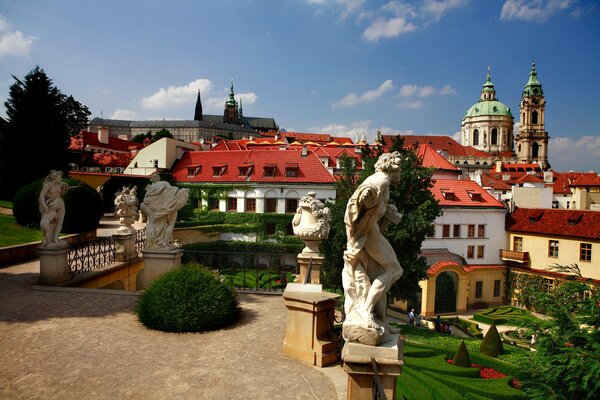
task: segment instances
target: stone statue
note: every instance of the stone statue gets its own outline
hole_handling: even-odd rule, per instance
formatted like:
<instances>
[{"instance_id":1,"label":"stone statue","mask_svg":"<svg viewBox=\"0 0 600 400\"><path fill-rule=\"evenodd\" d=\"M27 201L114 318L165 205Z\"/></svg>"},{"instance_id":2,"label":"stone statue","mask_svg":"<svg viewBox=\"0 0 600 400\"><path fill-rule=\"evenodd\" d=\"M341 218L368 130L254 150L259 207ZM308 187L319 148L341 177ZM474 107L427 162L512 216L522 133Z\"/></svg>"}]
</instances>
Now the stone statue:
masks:
<instances>
[{"instance_id":1,"label":"stone statue","mask_svg":"<svg viewBox=\"0 0 600 400\"><path fill-rule=\"evenodd\" d=\"M38 199L39 205L39 209L41 216L40 226L44 236L40 247L59 247L65 245L59 238L59 234L62 229L65 213L65 205L62 196L68 191L69 187L62 179L63 173L59 171L52 170L45 179Z\"/></svg>"},{"instance_id":2,"label":"stone statue","mask_svg":"<svg viewBox=\"0 0 600 400\"><path fill-rule=\"evenodd\" d=\"M143 201L141 205L141 210L148 216L148 222L146 228L146 249L151 250L171 250L175 248L173 244L173 230L177 215L177 211L183 207L187 202L189 195L189 189L183 189L171 186L168 182L162 181L157 173L150 177L151 183L146 188L146 193Z\"/></svg>"},{"instance_id":3,"label":"stone statue","mask_svg":"<svg viewBox=\"0 0 600 400\"><path fill-rule=\"evenodd\" d=\"M136 193L137 189L135 186L132 188L124 186L120 192L117 192L114 202L115 206L115 214L117 215L122 226L117 231L121 233L135 233L135 229L132 226L138 214L138 202Z\"/></svg>"},{"instance_id":4,"label":"stone statue","mask_svg":"<svg viewBox=\"0 0 600 400\"><path fill-rule=\"evenodd\" d=\"M302 197L293 219L292 224L294 234L300 238L305 242L306 246L301 253L318 253L318 246L320 241L327 238L330 228L330 210L320 200L316 199L316 193L311 191L306 196Z\"/></svg>"},{"instance_id":5,"label":"stone statue","mask_svg":"<svg viewBox=\"0 0 600 400\"><path fill-rule=\"evenodd\" d=\"M398 152L381 155L375 165L376 172L365 180L356 190L348 202L344 219L347 235L347 248L344 254L344 264L342 279L345 295L345 309L346 317L343 327L343 336L348 341L358 341L364 344L376 345L386 340L392 330L386 320L387 308L387 293L391 287L404 273L398 261L394 250L382 233L389 223L398 224L402 218L394 205L388 203L390 196L390 186L399 183L401 158Z\"/></svg>"}]
</instances>

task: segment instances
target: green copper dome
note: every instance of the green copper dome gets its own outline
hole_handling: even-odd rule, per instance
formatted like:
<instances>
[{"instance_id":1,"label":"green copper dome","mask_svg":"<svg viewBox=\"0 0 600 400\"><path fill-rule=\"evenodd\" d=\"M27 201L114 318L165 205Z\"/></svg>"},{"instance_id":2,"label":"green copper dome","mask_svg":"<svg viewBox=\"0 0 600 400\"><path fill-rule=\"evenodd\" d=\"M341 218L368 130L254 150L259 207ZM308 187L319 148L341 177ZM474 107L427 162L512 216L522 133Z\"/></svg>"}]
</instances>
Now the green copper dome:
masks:
<instances>
[{"instance_id":1,"label":"green copper dome","mask_svg":"<svg viewBox=\"0 0 600 400\"><path fill-rule=\"evenodd\" d=\"M489 66L486 81L482 88L480 100L467 111L464 118L469 117L492 115L495 116L508 116L513 117L509 107L496 99L496 93L494 85L491 81Z\"/></svg>"},{"instance_id":2,"label":"green copper dome","mask_svg":"<svg viewBox=\"0 0 600 400\"><path fill-rule=\"evenodd\" d=\"M525 86L522 94L522 98L532 96L539 96L543 95L543 91L541 83L537 79L537 73L535 67L535 63L533 62L528 82Z\"/></svg>"},{"instance_id":3,"label":"green copper dome","mask_svg":"<svg viewBox=\"0 0 600 400\"><path fill-rule=\"evenodd\" d=\"M481 100L475 104L466 112L465 117L471 117L491 115L496 116L508 116L513 117L510 108L502 102L495 100Z\"/></svg>"}]
</instances>

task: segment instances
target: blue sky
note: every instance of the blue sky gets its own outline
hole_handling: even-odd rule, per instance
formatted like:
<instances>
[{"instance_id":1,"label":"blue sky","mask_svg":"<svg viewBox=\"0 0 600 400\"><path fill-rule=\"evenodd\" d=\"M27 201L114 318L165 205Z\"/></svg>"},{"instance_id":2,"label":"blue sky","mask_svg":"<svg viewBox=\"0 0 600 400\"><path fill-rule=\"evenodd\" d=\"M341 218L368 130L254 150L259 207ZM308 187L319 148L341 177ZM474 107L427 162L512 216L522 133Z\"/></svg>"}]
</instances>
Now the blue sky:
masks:
<instances>
[{"instance_id":1,"label":"blue sky","mask_svg":"<svg viewBox=\"0 0 600 400\"><path fill-rule=\"evenodd\" d=\"M464 112L477 101L489 65L498 96L517 116L521 92L527 80L533 58L546 96L546 128L550 135L550 162L556 170L600 170L600 2L576 0L458 0L388 1L346 0L217 0L160 2L147 0L108 1L58 1L0 0L0 101L5 101L14 76L21 78L38 64L63 92L86 104L95 116L126 119L192 119L197 91L201 90L205 113L221 114L231 79L242 102L245 116L274 117L282 129L307 132L323 132L352 137L363 132L371 139L379 128L384 134L398 133L456 135Z\"/></svg>"}]
</instances>

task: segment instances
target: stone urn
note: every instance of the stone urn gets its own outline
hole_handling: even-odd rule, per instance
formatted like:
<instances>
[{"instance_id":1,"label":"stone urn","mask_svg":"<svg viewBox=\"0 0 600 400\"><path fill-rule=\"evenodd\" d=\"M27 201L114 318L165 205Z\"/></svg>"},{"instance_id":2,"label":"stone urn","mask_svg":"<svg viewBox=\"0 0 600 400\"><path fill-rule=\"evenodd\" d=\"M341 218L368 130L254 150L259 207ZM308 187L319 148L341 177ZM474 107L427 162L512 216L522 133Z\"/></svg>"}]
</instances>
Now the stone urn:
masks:
<instances>
[{"instance_id":1,"label":"stone urn","mask_svg":"<svg viewBox=\"0 0 600 400\"><path fill-rule=\"evenodd\" d=\"M292 222L294 234L300 238L305 243L305 247L302 251L302 254L309 255L319 255L319 245L320 241L327 238L330 228L330 210L320 200L316 199L316 193L311 191L306 196L301 198L295 215Z\"/></svg>"}]
</instances>

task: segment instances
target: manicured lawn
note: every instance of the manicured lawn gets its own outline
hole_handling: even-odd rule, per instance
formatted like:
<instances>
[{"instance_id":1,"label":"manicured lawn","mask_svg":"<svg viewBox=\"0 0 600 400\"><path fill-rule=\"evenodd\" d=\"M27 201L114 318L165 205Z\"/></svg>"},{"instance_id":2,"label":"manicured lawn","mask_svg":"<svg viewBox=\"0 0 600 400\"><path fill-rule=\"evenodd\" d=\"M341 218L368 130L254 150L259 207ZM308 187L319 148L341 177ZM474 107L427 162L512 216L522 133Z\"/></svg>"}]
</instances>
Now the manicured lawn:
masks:
<instances>
[{"instance_id":1,"label":"manicured lawn","mask_svg":"<svg viewBox=\"0 0 600 400\"><path fill-rule=\"evenodd\" d=\"M489 308L478 312L473 316L473 320L489 324L495 323L497 325L509 325L513 322L519 320L531 318L536 318L527 310L511 306L501 306Z\"/></svg>"},{"instance_id":2,"label":"manicured lawn","mask_svg":"<svg viewBox=\"0 0 600 400\"><path fill-rule=\"evenodd\" d=\"M42 232L38 229L27 228L17 224L14 217L0 214L0 247L15 245L30 242L40 241L42 238Z\"/></svg>"},{"instance_id":3,"label":"manicured lawn","mask_svg":"<svg viewBox=\"0 0 600 400\"><path fill-rule=\"evenodd\" d=\"M13 203L11 201L1 200L0 201L0 207L2 207L12 209L13 207Z\"/></svg>"}]
</instances>

